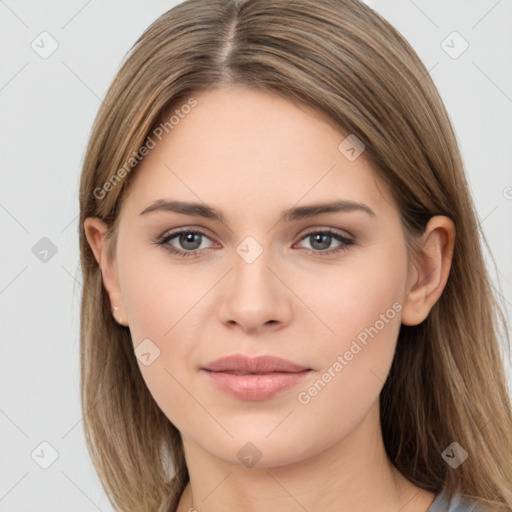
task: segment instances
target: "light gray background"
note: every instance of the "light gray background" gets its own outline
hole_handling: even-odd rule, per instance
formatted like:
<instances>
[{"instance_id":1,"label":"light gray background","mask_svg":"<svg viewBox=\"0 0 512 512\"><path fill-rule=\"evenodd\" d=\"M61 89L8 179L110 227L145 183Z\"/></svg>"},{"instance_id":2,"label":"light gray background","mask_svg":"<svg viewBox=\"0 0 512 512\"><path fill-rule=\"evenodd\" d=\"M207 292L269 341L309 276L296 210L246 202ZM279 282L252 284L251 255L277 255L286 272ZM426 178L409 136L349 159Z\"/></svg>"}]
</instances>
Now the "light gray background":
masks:
<instances>
[{"instance_id":1,"label":"light gray background","mask_svg":"<svg viewBox=\"0 0 512 512\"><path fill-rule=\"evenodd\" d=\"M112 511L85 449L79 399L79 306L81 278L78 261L78 179L87 139L97 109L126 52L149 24L178 1L67 0L39 1L0 0L0 170L0 227L1 231L0 276L1 344L0 361L0 511ZM403 33L423 59L441 93L456 130L479 216L498 268L489 267L509 316L512 308L512 35L512 0L366 0ZM58 49L44 60L30 47L33 41L41 47L40 35L45 30L58 42ZM49 238L58 251L44 263L32 251L43 236ZM45 470L36 463L51 463L51 450L40 443L49 442L59 457ZM456 30L470 45L458 58L451 58L463 48L461 39L449 34Z\"/></svg>"}]
</instances>

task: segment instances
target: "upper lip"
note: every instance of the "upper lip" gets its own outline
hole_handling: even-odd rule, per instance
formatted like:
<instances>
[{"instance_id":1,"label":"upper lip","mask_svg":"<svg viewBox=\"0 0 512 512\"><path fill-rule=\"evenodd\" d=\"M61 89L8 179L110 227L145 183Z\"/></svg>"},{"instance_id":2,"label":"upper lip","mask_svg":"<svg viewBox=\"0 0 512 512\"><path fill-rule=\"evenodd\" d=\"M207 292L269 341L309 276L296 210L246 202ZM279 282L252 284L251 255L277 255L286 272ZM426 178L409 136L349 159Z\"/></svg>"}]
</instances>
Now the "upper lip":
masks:
<instances>
[{"instance_id":1,"label":"upper lip","mask_svg":"<svg viewBox=\"0 0 512 512\"><path fill-rule=\"evenodd\" d=\"M251 373L262 373L281 372L294 373L311 369L306 367L278 357L267 355L252 357L241 354L236 354L220 358L207 364L203 369L216 372L231 371L237 371Z\"/></svg>"}]
</instances>

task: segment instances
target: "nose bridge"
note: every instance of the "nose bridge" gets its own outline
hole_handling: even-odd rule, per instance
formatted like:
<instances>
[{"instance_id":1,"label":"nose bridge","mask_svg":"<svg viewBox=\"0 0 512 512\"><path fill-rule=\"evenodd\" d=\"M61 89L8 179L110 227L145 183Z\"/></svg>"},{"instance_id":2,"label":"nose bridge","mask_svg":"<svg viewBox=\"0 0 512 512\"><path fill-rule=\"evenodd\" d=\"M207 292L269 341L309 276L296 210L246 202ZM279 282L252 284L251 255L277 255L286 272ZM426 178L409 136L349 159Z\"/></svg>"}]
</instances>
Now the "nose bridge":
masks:
<instances>
[{"instance_id":1,"label":"nose bridge","mask_svg":"<svg viewBox=\"0 0 512 512\"><path fill-rule=\"evenodd\" d=\"M233 269L225 285L220 312L222 322L235 322L247 329L254 329L271 321L278 322L287 322L290 309L286 288L275 275L275 262L270 247L265 247L252 236L247 236L235 249L236 253L233 259Z\"/></svg>"},{"instance_id":2,"label":"nose bridge","mask_svg":"<svg viewBox=\"0 0 512 512\"><path fill-rule=\"evenodd\" d=\"M234 293L244 296L246 301L252 297L258 300L262 299L264 295L269 295L277 291L273 282L275 278L269 268L273 267L272 258L272 251L270 247L266 246L265 247L252 236L247 236L236 248L237 257L234 260L233 278Z\"/></svg>"}]
</instances>

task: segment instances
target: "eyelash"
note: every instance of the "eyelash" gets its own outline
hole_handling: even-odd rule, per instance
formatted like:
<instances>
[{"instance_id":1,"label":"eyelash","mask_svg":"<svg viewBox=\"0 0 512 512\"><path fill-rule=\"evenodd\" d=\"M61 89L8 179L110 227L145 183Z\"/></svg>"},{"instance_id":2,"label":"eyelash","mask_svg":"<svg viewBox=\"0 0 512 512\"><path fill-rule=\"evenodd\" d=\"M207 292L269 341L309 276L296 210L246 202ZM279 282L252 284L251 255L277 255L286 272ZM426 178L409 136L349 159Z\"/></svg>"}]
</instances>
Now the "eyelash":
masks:
<instances>
[{"instance_id":1,"label":"eyelash","mask_svg":"<svg viewBox=\"0 0 512 512\"><path fill-rule=\"evenodd\" d=\"M171 245L169 245L169 241L185 233L199 234L209 239L211 238L204 232L198 229L184 229L182 230L166 234L154 241L155 244L162 247L170 253L182 257L198 257L198 249L191 251L185 251L178 249ZM352 245L356 242L354 240L343 236L336 232L329 229L311 231L304 236L298 241L300 242L316 234L327 234L341 242L339 246L333 249L321 251L309 249L309 251L313 252L322 256L326 255L331 256L343 251L348 250L348 246Z\"/></svg>"}]
</instances>

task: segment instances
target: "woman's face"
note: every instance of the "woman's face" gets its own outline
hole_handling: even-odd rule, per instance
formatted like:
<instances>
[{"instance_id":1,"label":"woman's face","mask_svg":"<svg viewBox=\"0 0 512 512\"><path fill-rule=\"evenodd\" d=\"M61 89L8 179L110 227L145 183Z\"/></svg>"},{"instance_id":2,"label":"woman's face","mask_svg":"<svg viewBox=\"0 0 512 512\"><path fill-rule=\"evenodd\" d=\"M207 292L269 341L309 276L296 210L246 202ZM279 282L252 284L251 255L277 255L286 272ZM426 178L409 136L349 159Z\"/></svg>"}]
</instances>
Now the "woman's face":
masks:
<instances>
[{"instance_id":1,"label":"woman's face","mask_svg":"<svg viewBox=\"0 0 512 512\"><path fill-rule=\"evenodd\" d=\"M181 431L185 443L230 462L271 467L310 457L344 440L371 413L376 420L379 394L388 375L401 322L401 309L408 287L410 267L398 211L384 183L378 179L361 148L310 108L296 106L283 98L238 86L195 94L196 106L180 110L181 115L164 136L145 157L123 203L117 242L115 268L119 294L113 302L129 326L140 369L151 394L170 421ZM276 356L297 365L287 367L252 364L258 356ZM246 356L245 367L239 361L211 366L216 359L234 355ZM320 206L344 201L360 205L322 212ZM181 213L162 206L163 202L181 202ZM223 220L212 217L213 209Z\"/></svg>"}]
</instances>

